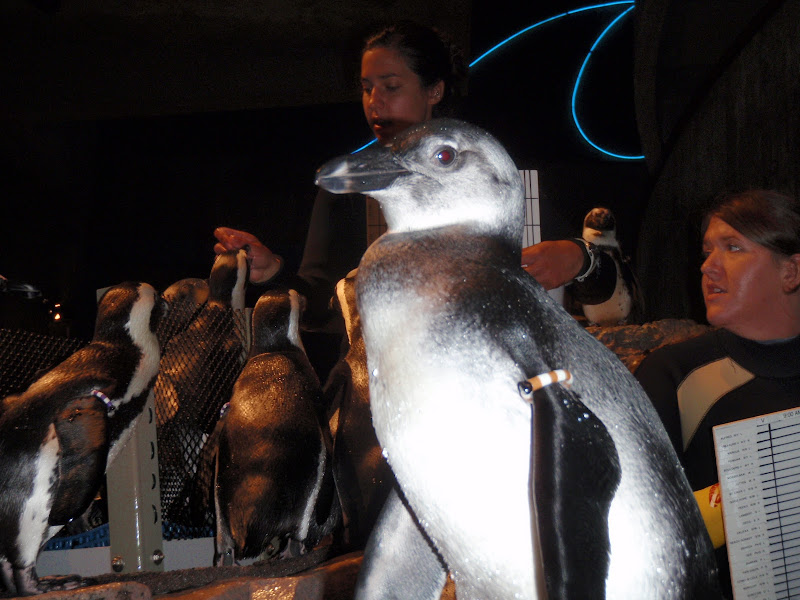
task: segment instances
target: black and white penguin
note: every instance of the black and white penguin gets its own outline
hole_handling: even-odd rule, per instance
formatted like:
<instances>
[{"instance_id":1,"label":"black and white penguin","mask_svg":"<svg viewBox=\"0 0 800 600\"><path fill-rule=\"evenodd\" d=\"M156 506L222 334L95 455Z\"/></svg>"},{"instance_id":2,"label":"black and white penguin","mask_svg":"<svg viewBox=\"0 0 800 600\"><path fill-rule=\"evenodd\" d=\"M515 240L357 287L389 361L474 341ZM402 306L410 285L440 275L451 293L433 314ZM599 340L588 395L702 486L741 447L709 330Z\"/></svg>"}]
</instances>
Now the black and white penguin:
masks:
<instances>
[{"instance_id":1,"label":"black and white penguin","mask_svg":"<svg viewBox=\"0 0 800 600\"><path fill-rule=\"evenodd\" d=\"M209 276L207 299L196 315L183 330L175 334L165 346L155 387L158 441L163 514L165 521L190 526L203 526L211 517L211 486L213 478L213 464L202 459L211 457L212 453L204 452L205 445L218 420L221 408L229 400L233 385L247 359L246 328L244 314L246 286L249 275L246 248L217 254Z\"/></svg>"},{"instance_id":2,"label":"black and white penguin","mask_svg":"<svg viewBox=\"0 0 800 600\"><path fill-rule=\"evenodd\" d=\"M610 256L613 260L617 271L616 284L611 297L599 304L582 304L583 312L591 325L610 326L641 322L643 311L643 300L638 283L628 257L623 254L617 237L616 218L610 209L603 207L596 207L589 211L584 218L582 234L582 238ZM573 288L582 285L575 281Z\"/></svg>"},{"instance_id":3,"label":"black and white penguin","mask_svg":"<svg viewBox=\"0 0 800 600\"><path fill-rule=\"evenodd\" d=\"M355 288L357 268L337 283L332 304L342 315L346 333L346 345L341 358L331 371L324 387L325 406L332 412L331 427L333 438L333 471L341 504L344 527L344 546L348 549L362 549L394 484L394 476L384 456L373 427L369 401L369 385L365 350L360 318L356 307Z\"/></svg>"},{"instance_id":4,"label":"black and white penguin","mask_svg":"<svg viewBox=\"0 0 800 600\"><path fill-rule=\"evenodd\" d=\"M319 417L322 389L299 338L300 298L295 290L266 292L259 298L253 312L253 342L248 360L234 387L229 405L220 424L214 494L216 517L215 564L222 565L264 553L290 556L305 553L333 530L339 514L331 468L329 435Z\"/></svg>"},{"instance_id":5,"label":"black and white penguin","mask_svg":"<svg viewBox=\"0 0 800 600\"><path fill-rule=\"evenodd\" d=\"M32 595L65 587L65 581L36 578L35 564L43 544L66 524L86 511L103 482L106 469L131 435L157 375L160 353L156 331L164 306L153 287L145 283L124 283L108 289L99 302L93 340L36 380L23 393L5 399L0 422L0 578L7 592L18 595ZM68 578L66 588L80 584Z\"/></svg>"},{"instance_id":6,"label":"black and white penguin","mask_svg":"<svg viewBox=\"0 0 800 600\"><path fill-rule=\"evenodd\" d=\"M390 229L366 251L358 269L357 300L367 352L371 408L377 436L400 486L400 500L388 505L370 539L357 589L356 598L393 597L439 598L446 568L452 572L459 599L480 598L714 598L718 591L712 548L698 508L671 443L645 393L622 363L566 313L520 265L523 222L523 190L517 169L499 142L480 129L456 120L433 120L405 131L390 145L334 160L319 169L316 183L333 192L365 192L379 200ZM571 388L558 383L531 394L527 382L557 369L572 374ZM421 528L404 543L402 522L413 518ZM415 577L420 561L434 573L440 556L439 577ZM426 555L420 541L428 538L433 546Z\"/></svg>"}]
</instances>

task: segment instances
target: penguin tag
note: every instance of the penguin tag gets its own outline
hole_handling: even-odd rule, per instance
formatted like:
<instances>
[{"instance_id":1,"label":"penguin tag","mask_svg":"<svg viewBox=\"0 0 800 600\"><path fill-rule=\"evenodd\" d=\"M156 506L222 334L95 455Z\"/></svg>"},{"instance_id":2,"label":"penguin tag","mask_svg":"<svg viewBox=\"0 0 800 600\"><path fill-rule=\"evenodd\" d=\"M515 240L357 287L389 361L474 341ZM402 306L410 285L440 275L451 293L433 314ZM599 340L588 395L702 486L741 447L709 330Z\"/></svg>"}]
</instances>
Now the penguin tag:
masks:
<instances>
[{"instance_id":1,"label":"penguin tag","mask_svg":"<svg viewBox=\"0 0 800 600\"><path fill-rule=\"evenodd\" d=\"M549 385L562 382L567 386L571 385L573 381L573 377L569 371L564 369L558 369L542 374L538 375L518 383L518 389L521 396L529 404L533 402L533 396L535 392Z\"/></svg>"},{"instance_id":2,"label":"penguin tag","mask_svg":"<svg viewBox=\"0 0 800 600\"><path fill-rule=\"evenodd\" d=\"M113 403L108 397L108 396L101 391L96 389L92 389L90 393L93 397L94 396L103 402L106 406L109 416L116 408Z\"/></svg>"}]
</instances>

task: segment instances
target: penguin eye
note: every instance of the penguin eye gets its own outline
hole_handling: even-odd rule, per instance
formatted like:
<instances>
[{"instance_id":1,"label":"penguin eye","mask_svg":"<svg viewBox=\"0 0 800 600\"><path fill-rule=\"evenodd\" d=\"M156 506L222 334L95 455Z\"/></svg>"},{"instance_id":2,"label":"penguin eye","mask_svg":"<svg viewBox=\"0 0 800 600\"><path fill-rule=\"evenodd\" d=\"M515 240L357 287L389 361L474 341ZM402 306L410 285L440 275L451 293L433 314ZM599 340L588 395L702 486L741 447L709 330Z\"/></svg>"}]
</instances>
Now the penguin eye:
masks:
<instances>
[{"instance_id":1,"label":"penguin eye","mask_svg":"<svg viewBox=\"0 0 800 600\"><path fill-rule=\"evenodd\" d=\"M439 163L445 166L452 164L456 157L456 152L453 148L445 146L441 148L436 152L435 156Z\"/></svg>"}]
</instances>

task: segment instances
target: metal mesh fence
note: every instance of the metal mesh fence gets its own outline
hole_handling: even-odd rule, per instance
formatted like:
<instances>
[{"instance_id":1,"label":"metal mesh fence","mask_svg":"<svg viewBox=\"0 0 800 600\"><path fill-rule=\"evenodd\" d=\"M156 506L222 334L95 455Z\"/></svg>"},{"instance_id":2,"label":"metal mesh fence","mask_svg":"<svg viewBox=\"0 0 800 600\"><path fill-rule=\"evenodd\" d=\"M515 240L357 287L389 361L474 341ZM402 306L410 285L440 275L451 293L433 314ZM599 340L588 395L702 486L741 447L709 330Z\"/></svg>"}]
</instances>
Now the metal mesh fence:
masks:
<instances>
[{"instance_id":1,"label":"metal mesh fence","mask_svg":"<svg viewBox=\"0 0 800 600\"><path fill-rule=\"evenodd\" d=\"M42 374L53 368L79 349L87 344L85 340L48 335L21 330L0 328L0 400L12 395L24 392L30 384ZM107 522L107 514L103 501L95 501L85 514L62 529L47 547L62 547L64 540ZM86 547L98 544L97 540L87 544L81 535L81 544Z\"/></svg>"},{"instance_id":2,"label":"metal mesh fence","mask_svg":"<svg viewBox=\"0 0 800 600\"><path fill-rule=\"evenodd\" d=\"M160 323L158 333L162 346L162 357L154 391L156 413L163 530L164 539L184 539L214 535L214 515L212 498L214 433L222 407L230 398L233 385L247 359L247 323L244 315L229 308L209 303L203 306L175 306ZM0 328L0 399L23 391L40 375L58 364L87 343L83 340L58 337ZM101 525L107 526L107 513L100 502L94 502L91 520L64 529L49 545L54 548L84 547L81 542L77 547L71 540L65 547L63 537L70 536L86 537L82 532Z\"/></svg>"},{"instance_id":3,"label":"metal mesh fence","mask_svg":"<svg viewBox=\"0 0 800 600\"><path fill-rule=\"evenodd\" d=\"M171 311L161 324L158 336L165 342L155 390L155 399L164 539L179 539L213 535L214 515L212 495L215 441L214 431L223 406L230 398L234 383L244 365L247 356L246 323L243 315L228 308L210 303L202 306ZM190 323L183 327L190 313Z\"/></svg>"},{"instance_id":4,"label":"metal mesh fence","mask_svg":"<svg viewBox=\"0 0 800 600\"><path fill-rule=\"evenodd\" d=\"M0 399L24 391L38 375L54 367L88 342L82 340L45 335L19 330L0 329Z\"/></svg>"}]
</instances>

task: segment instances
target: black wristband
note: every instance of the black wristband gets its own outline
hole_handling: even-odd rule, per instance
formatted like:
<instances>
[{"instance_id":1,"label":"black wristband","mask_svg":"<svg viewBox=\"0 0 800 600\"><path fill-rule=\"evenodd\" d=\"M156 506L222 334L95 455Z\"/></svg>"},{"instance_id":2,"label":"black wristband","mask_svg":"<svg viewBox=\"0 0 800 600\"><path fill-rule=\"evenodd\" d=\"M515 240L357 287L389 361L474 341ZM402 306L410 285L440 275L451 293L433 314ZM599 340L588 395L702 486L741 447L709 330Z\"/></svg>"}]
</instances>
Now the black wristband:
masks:
<instances>
[{"instance_id":1,"label":"black wristband","mask_svg":"<svg viewBox=\"0 0 800 600\"><path fill-rule=\"evenodd\" d=\"M595 245L581 238L573 238L569 240L577 244L581 248L584 258L580 273L574 278L574 281L583 282L589 275L593 273L598 263L597 250Z\"/></svg>"}]
</instances>

